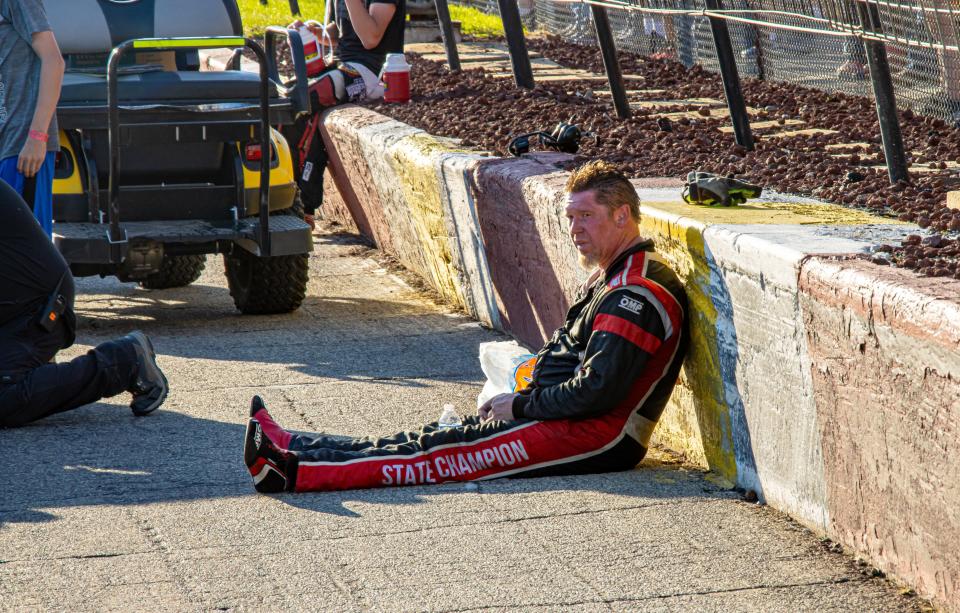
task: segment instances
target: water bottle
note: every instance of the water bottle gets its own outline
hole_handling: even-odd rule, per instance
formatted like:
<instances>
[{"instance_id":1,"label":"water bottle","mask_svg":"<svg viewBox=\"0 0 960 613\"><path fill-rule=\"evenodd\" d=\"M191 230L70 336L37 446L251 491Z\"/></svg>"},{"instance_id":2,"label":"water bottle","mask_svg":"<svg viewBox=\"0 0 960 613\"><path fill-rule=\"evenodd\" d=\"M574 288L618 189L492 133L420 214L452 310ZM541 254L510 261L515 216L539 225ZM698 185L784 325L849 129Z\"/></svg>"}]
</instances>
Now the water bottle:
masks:
<instances>
[{"instance_id":1,"label":"water bottle","mask_svg":"<svg viewBox=\"0 0 960 613\"><path fill-rule=\"evenodd\" d=\"M453 404L443 404L443 409L438 421L439 428L457 428L462 426L462 421L460 417L457 413Z\"/></svg>"}]
</instances>

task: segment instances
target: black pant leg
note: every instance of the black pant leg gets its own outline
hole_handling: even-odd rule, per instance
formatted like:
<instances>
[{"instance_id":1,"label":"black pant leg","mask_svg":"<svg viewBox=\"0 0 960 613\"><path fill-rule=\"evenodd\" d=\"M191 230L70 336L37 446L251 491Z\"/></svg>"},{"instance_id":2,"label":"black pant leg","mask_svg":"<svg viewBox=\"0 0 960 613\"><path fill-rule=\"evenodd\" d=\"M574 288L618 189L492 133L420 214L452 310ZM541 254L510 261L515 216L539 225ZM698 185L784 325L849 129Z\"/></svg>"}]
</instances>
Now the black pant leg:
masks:
<instances>
[{"instance_id":1,"label":"black pant leg","mask_svg":"<svg viewBox=\"0 0 960 613\"><path fill-rule=\"evenodd\" d=\"M293 435L287 447L290 451L301 452L308 452L320 450L332 450L353 452L406 444L418 440L424 431L407 431L397 433L393 435L384 437L369 437L340 439L328 436Z\"/></svg>"},{"instance_id":2,"label":"black pant leg","mask_svg":"<svg viewBox=\"0 0 960 613\"><path fill-rule=\"evenodd\" d=\"M553 437L548 427L542 427L543 422L518 420L506 422L500 421L466 425L460 428L440 428L402 443L352 450L321 448L295 452L295 491L320 491L471 480L496 476L499 471L508 474L533 461L522 440L525 431L531 434L530 441L538 450Z\"/></svg>"},{"instance_id":3,"label":"black pant leg","mask_svg":"<svg viewBox=\"0 0 960 613\"><path fill-rule=\"evenodd\" d=\"M0 387L0 427L20 426L53 414L70 410L128 390L136 373L137 364L135 351L131 343L110 341L97 346L84 355L62 364L46 364L27 371L22 380L14 384Z\"/></svg>"},{"instance_id":4,"label":"black pant leg","mask_svg":"<svg viewBox=\"0 0 960 613\"><path fill-rule=\"evenodd\" d=\"M328 104L321 105L315 101L315 110L312 115L299 118L294 124L282 128L281 132L289 143L295 160L294 169L296 179L305 213L313 215L323 204L324 173L329 160L324 143L317 127L319 120L318 116L327 106L331 106L337 102L329 99Z\"/></svg>"},{"instance_id":5,"label":"black pant leg","mask_svg":"<svg viewBox=\"0 0 960 613\"><path fill-rule=\"evenodd\" d=\"M479 417L473 416L463 420L463 426L458 428L440 428L436 422L427 424L417 431L406 431L383 437L370 437L340 440L325 436L313 437L295 434L288 446L289 450L295 452L301 460L332 461L336 462L365 457L377 457L395 455L407 455L424 451L440 445L449 445L475 442L515 428L530 421L526 420L480 422Z\"/></svg>"},{"instance_id":6,"label":"black pant leg","mask_svg":"<svg viewBox=\"0 0 960 613\"><path fill-rule=\"evenodd\" d=\"M418 431L406 431L383 437L369 437L339 439L328 436L293 435L287 447L290 451L305 452L320 450L331 450L351 452L414 444L424 436L442 430L437 422L432 422L425 425ZM463 419L463 426L480 426L479 416L474 415ZM444 440L450 439L448 435Z\"/></svg>"}]
</instances>

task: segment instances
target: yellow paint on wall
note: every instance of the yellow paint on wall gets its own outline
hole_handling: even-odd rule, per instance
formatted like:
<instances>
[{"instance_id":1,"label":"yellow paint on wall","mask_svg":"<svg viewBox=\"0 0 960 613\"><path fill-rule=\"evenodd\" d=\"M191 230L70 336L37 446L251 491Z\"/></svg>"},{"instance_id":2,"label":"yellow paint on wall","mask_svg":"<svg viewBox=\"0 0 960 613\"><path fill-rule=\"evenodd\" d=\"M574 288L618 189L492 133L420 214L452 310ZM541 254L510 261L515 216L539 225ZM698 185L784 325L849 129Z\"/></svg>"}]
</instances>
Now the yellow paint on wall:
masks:
<instances>
[{"instance_id":1,"label":"yellow paint on wall","mask_svg":"<svg viewBox=\"0 0 960 613\"><path fill-rule=\"evenodd\" d=\"M717 311L711 296L711 274L703 238L704 224L689 219L677 221L674 216L660 214L644 205L640 232L654 240L657 251L678 273L684 282L689 304L690 347L678 385L660 421L655 434L657 442L685 454L689 460L708 467L731 481L736 481L737 469L731 430L731 423L720 372L720 356L717 333Z\"/></svg>"},{"instance_id":2,"label":"yellow paint on wall","mask_svg":"<svg viewBox=\"0 0 960 613\"><path fill-rule=\"evenodd\" d=\"M875 224L903 224L898 220L876 216L866 212L847 208L831 204L819 204L768 202L754 199L743 205L728 207L713 207L690 205L678 199L670 201L653 201L643 200L644 204L659 210L690 218L706 224L749 224L852 225Z\"/></svg>"},{"instance_id":3,"label":"yellow paint on wall","mask_svg":"<svg viewBox=\"0 0 960 613\"><path fill-rule=\"evenodd\" d=\"M422 249L433 287L447 300L465 309L468 302L456 270L452 264L451 238L444 216L444 208L441 201L442 189L436 166L439 154L456 151L445 143L427 134L418 134L404 138L392 147L389 153L391 166L398 180Z\"/></svg>"}]
</instances>

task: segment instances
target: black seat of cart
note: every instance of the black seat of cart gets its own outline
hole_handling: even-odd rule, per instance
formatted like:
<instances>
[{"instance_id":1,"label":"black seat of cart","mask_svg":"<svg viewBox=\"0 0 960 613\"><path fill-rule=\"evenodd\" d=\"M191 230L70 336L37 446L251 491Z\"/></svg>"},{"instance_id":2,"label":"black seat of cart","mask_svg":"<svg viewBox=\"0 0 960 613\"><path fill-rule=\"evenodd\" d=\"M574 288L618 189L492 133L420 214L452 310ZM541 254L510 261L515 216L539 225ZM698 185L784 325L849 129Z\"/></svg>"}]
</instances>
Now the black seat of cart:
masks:
<instances>
[{"instance_id":1,"label":"black seat of cart","mask_svg":"<svg viewBox=\"0 0 960 613\"><path fill-rule=\"evenodd\" d=\"M144 38L237 37L244 35L236 2L220 0L172 0L114 3L97 0L45 0L46 11L68 66L62 87L60 107L102 106L107 103L106 64L108 54L125 41ZM171 51L126 53L120 69L118 91L121 104L198 104L237 101L258 102L260 94L260 75L238 71L201 71L197 51ZM269 83L269 96L274 99L280 96L275 84Z\"/></svg>"},{"instance_id":2,"label":"black seat of cart","mask_svg":"<svg viewBox=\"0 0 960 613\"><path fill-rule=\"evenodd\" d=\"M195 71L157 71L119 76L118 94L121 104L135 102L140 105L174 103L220 103L226 101L258 101L260 93L260 80L257 74L238 71L201 72ZM98 74L68 72L64 77L60 101L60 105L104 105L107 101L106 76ZM271 98L279 97L277 89L271 82L268 89Z\"/></svg>"}]
</instances>

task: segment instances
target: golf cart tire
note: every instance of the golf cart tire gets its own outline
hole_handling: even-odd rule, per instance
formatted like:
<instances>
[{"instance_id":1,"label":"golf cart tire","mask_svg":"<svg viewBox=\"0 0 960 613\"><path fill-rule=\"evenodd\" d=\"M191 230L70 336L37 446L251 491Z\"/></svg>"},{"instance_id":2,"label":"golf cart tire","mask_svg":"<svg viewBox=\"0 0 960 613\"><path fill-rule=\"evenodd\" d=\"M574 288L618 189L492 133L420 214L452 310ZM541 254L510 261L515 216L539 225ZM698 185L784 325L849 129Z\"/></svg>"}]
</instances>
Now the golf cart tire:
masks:
<instances>
[{"instance_id":1,"label":"golf cart tire","mask_svg":"<svg viewBox=\"0 0 960 613\"><path fill-rule=\"evenodd\" d=\"M147 289L163 289L181 287L189 285L198 279L205 267L206 255L182 255L176 256L164 255L160 270L139 281L140 286Z\"/></svg>"},{"instance_id":2,"label":"golf cart tire","mask_svg":"<svg viewBox=\"0 0 960 613\"><path fill-rule=\"evenodd\" d=\"M306 294L309 265L309 254L300 254L270 257L259 257L241 248L236 248L233 253L224 255L225 270L231 295L238 310L245 314L275 314L292 312L300 306Z\"/></svg>"}]
</instances>

